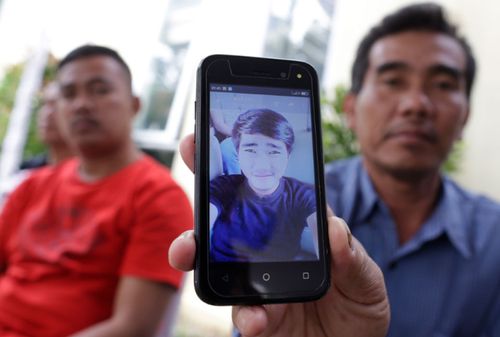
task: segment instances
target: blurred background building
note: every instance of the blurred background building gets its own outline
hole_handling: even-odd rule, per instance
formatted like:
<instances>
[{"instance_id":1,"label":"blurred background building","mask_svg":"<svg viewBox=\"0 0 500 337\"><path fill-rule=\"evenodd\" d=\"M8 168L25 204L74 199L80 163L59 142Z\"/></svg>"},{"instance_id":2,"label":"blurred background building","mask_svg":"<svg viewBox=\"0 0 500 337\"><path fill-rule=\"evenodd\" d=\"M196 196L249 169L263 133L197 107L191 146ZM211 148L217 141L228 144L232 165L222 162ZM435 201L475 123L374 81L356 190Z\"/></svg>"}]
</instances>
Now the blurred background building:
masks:
<instances>
[{"instance_id":1,"label":"blurred background building","mask_svg":"<svg viewBox=\"0 0 500 337\"><path fill-rule=\"evenodd\" d=\"M412 1L402 0L263 0L242 1L228 0L121 0L0 0L0 94L0 104L12 99L12 109L0 110L0 189L14 171L22 158L30 130L32 103L41 84L43 72L47 64L62 57L73 48L85 43L103 44L118 50L131 66L134 90L142 98L143 108L135 123L134 138L138 145L173 169L174 176L193 197L193 177L175 154L180 136L193 131L194 119L193 107L196 69L202 57L215 53L292 58L309 62L316 68L320 77L324 97L333 97L338 85L348 86L350 69L356 46L369 27L387 13ZM497 130L500 126L500 97L495 90L500 87L500 30L495 25L500 13L500 3L492 0L440 0L471 43L479 61L479 71L473 95L471 118L465 134L458 170L454 172L455 178L465 186L500 200L500 139ZM187 278L176 331L177 336L228 336L230 329L230 312L228 308L209 307L198 300L192 288L191 276ZM12 69L18 69L20 81L10 92Z\"/></svg>"}]
</instances>

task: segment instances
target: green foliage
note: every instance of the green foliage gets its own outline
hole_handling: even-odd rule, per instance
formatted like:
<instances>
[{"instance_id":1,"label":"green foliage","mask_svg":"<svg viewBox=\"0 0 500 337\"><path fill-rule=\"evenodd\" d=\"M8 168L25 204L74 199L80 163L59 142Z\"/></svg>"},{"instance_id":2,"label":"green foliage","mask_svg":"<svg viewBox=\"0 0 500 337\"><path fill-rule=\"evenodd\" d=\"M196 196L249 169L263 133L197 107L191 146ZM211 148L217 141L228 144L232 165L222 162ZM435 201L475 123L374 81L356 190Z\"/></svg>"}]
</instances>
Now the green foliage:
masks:
<instances>
[{"instance_id":1,"label":"green foliage","mask_svg":"<svg viewBox=\"0 0 500 337\"><path fill-rule=\"evenodd\" d=\"M3 78L0 82L0 143L2 143L7 129L10 115L14 104L16 92L19 85L24 68L24 63L20 63L8 67ZM36 127L37 112L40 105L40 91L35 98L35 102L32 106L33 111L31 117L28 134L24 151L23 158L30 157L44 152L46 148L44 144L40 142L37 136ZM50 56L46 67L44 71L43 80L44 85L49 82L55 80L57 61L54 57Z\"/></svg>"},{"instance_id":2,"label":"green foliage","mask_svg":"<svg viewBox=\"0 0 500 337\"><path fill-rule=\"evenodd\" d=\"M333 99L323 99L322 104L322 109L323 113L322 118L322 130L324 153L325 162L351 157L357 155L359 151L355 136L352 131L348 128L343 106L344 99L347 93L347 89L343 86L337 86L335 89L335 95Z\"/></svg>"},{"instance_id":3,"label":"green foliage","mask_svg":"<svg viewBox=\"0 0 500 337\"><path fill-rule=\"evenodd\" d=\"M324 99L322 102L322 124L323 142L325 162L346 158L359 154L359 148L355 136L352 131L348 128L345 114L343 110L344 99L347 93L347 87L340 85L335 88L335 94L333 99ZM447 173L453 173L458 172L463 155L464 145L461 141L456 143L453 149L442 167L443 171Z\"/></svg>"},{"instance_id":4,"label":"green foliage","mask_svg":"<svg viewBox=\"0 0 500 337\"><path fill-rule=\"evenodd\" d=\"M17 64L10 67L6 69L5 75L0 83L0 143L3 143L8 124L10 113L12 109L15 98L17 88L19 84L22 73L25 64Z\"/></svg>"}]
</instances>

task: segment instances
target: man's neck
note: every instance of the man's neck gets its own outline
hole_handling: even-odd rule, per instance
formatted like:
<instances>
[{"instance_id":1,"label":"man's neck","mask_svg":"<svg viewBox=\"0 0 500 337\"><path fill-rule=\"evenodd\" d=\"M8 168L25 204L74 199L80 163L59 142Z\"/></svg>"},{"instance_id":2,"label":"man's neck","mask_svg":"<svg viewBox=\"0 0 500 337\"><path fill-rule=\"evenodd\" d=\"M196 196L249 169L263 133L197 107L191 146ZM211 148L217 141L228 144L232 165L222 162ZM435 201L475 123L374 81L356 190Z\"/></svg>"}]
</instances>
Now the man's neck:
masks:
<instances>
[{"instance_id":1,"label":"man's neck","mask_svg":"<svg viewBox=\"0 0 500 337\"><path fill-rule=\"evenodd\" d=\"M79 175L81 179L87 182L94 182L113 174L140 158L141 153L134 145L130 144L122 149L110 153L88 154L83 153L79 155L80 160Z\"/></svg>"},{"instance_id":2,"label":"man's neck","mask_svg":"<svg viewBox=\"0 0 500 337\"><path fill-rule=\"evenodd\" d=\"M388 207L394 219L397 229L400 245L411 239L422 226L434 209L438 197L441 178L439 172L430 172L427 174L416 175L405 179L371 165L365 161L364 165L373 183L376 190L380 197Z\"/></svg>"},{"instance_id":3,"label":"man's neck","mask_svg":"<svg viewBox=\"0 0 500 337\"><path fill-rule=\"evenodd\" d=\"M48 160L49 164L54 165L56 165L67 159L68 159L74 155L74 153L68 146L64 145L54 145L49 149L48 156Z\"/></svg>"}]
</instances>

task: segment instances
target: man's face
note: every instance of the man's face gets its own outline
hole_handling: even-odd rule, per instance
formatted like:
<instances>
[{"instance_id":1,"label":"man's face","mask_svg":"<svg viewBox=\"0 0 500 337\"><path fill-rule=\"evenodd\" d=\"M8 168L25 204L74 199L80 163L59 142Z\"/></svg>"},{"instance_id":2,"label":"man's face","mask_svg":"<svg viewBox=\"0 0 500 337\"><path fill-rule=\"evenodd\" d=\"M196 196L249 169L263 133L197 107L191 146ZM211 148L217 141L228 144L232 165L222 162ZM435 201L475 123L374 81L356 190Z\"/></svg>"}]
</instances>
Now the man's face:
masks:
<instances>
[{"instance_id":1,"label":"man's face","mask_svg":"<svg viewBox=\"0 0 500 337\"><path fill-rule=\"evenodd\" d=\"M346 101L346 109L350 125L358 137L362 153L368 166L375 166L389 172L406 175L419 174L437 171L449 152L455 140L460 137L468 115L469 107L464 74L466 61L464 52L460 45L452 38L439 33L409 31L382 38L373 45L369 55L369 66L364 79L362 89L357 95L349 96Z\"/></svg>"},{"instance_id":2,"label":"man's face","mask_svg":"<svg viewBox=\"0 0 500 337\"><path fill-rule=\"evenodd\" d=\"M283 175L286 169L289 157L285 143L283 141L274 139L260 134L248 134L242 133L238 153L240 168L247 179L251 188L260 196L268 195L275 191L279 184L280 179Z\"/></svg>"},{"instance_id":3,"label":"man's face","mask_svg":"<svg viewBox=\"0 0 500 337\"><path fill-rule=\"evenodd\" d=\"M41 106L38 112L37 127L38 137L47 145L54 145L65 142L60 133L56 120L56 111L58 96L58 88L56 84L51 84L43 91Z\"/></svg>"},{"instance_id":4,"label":"man's face","mask_svg":"<svg viewBox=\"0 0 500 337\"><path fill-rule=\"evenodd\" d=\"M86 152L107 153L121 147L129 141L132 121L139 107L138 99L132 95L127 74L120 64L110 57L99 55L78 59L63 66L58 73L58 79L61 97L59 105L61 112L61 124L69 137L79 150Z\"/></svg>"}]
</instances>

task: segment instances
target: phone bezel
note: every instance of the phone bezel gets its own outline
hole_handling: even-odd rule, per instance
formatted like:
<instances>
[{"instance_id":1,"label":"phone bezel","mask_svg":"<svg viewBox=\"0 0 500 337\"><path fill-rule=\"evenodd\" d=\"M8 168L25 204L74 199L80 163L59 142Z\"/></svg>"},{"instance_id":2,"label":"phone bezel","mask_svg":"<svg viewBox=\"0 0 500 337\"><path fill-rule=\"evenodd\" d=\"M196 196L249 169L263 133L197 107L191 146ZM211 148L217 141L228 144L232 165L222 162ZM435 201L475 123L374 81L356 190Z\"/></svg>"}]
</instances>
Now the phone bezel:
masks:
<instances>
[{"instance_id":1,"label":"phone bezel","mask_svg":"<svg viewBox=\"0 0 500 337\"><path fill-rule=\"evenodd\" d=\"M318 78L313 67L306 63L300 61L225 55L211 55L203 60L198 68L195 110L195 128L196 146L195 169L195 235L197 246L197 255L195 269L195 288L199 297L207 303L219 305L279 303L305 301L318 299L325 293L329 286L330 274L330 264L323 171L323 160L321 138L321 122L319 100ZM314 165L317 205L320 260L313 261L269 262L275 270L284 267L289 268L293 265L314 265L314 271L322 275L315 289L302 290L298 289L279 291L280 285L275 285L272 292L252 292L246 283L240 286L242 294L226 296L215 290L210 278L217 273L217 263L209 262L209 217L208 196L210 179L209 174L209 131L210 83L222 83L251 86L305 89L310 90L311 112L311 123L314 151ZM225 266L243 275L250 265L254 267L264 263L225 263ZM307 72L307 77L298 78L296 70L301 69ZM218 62L219 70L212 67ZM226 71L221 71L221 63L225 63L223 67ZM231 280L228 286L237 284ZM210 268L214 272L210 276Z\"/></svg>"}]
</instances>

